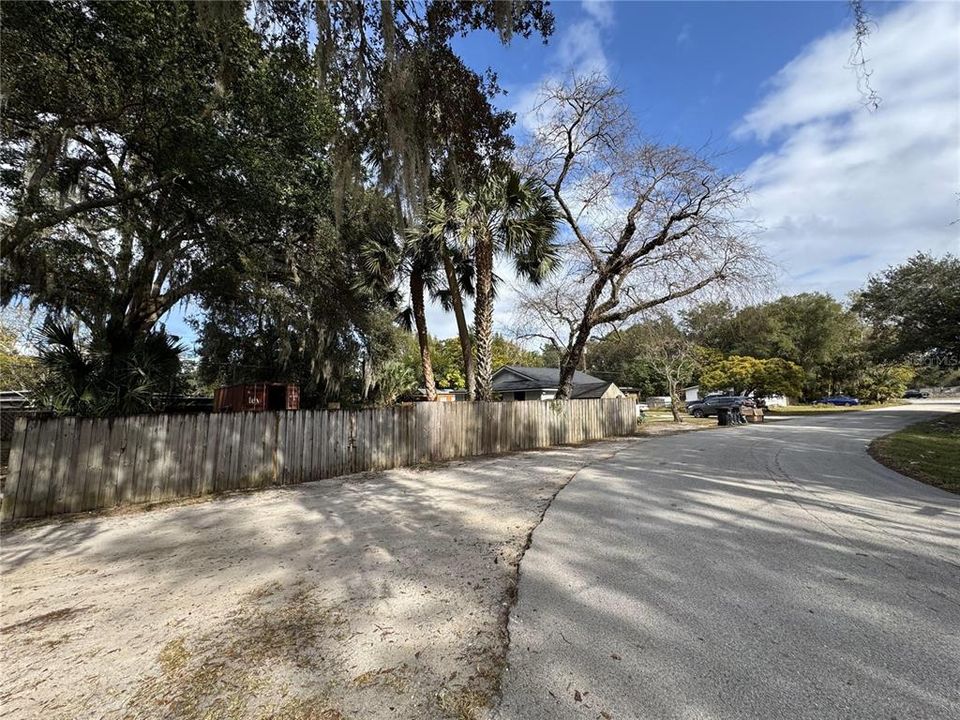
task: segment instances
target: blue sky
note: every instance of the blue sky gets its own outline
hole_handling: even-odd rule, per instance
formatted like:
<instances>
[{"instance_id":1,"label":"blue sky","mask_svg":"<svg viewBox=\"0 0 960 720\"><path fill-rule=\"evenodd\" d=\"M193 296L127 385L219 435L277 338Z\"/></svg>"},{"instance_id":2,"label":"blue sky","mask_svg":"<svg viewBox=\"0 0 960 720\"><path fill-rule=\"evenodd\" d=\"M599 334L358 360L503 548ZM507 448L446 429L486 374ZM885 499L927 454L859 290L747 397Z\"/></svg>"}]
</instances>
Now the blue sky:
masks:
<instances>
[{"instance_id":1,"label":"blue sky","mask_svg":"<svg viewBox=\"0 0 960 720\"><path fill-rule=\"evenodd\" d=\"M762 98L765 83L810 41L850 22L846 2L554 2L557 30L547 45L531 40L515 39L505 48L494 35L475 33L457 43L463 58L476 69L494 68L508 94L500 103L511 108L516 97L539 82L546 73L579 70L605 65L612 80L625 91L625 97L646 133L662 142L698 146L710 141L733 153L727 160L732 169L740 169L760 152L758 145L748 140L731 140L730 135L748 109Z\"/></svg>"},{"instance_id":2,"label":"blue sky","mask_svg":"<svg viewBox=\"0 0 960 720\"><path fill-rule=\"evenodd\" d=\"M524 117L542 80L570 72L603 72L621 88L645 135L656 140L725 152L719 162L726 171L741 173L752 194L748 214L763 228L757 240L778 267L774 292L826 291L841 299L864 283L866 277L921 250L939 254L960 251L960 182L960 4L952 2L865 3L875 22L866 52L882 104L876 112L866 110L849 59L853 36L848 2L555 2L556 31L547 44L516 38L504 47L493 33L474 33L456 43L465 60L477 70L494 69L508 94L497 102L521 115L515 132L522 134ZM434 306L428 314L431 333L443 338L455 335L454 318ZM501 330L511 327L510 292L502 294L495 318ZM184 330L180 309L168 319L172 332Z\"/></svg>"}]
</instances>

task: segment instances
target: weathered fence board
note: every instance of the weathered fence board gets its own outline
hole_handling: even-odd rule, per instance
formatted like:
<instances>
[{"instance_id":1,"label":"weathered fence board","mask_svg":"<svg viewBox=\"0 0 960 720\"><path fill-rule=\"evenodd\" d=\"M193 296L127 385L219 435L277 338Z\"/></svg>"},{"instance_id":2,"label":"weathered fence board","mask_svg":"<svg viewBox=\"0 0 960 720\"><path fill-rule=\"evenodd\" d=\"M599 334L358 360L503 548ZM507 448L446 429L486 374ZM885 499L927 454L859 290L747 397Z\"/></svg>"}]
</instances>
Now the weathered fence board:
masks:
<instances>
[{"instance_id":1,"label":"weathered fence board","mask_svg":"<svg viewBox=\"0 0 960 720\"><path fill-rule=\"evenodd\" d=\"M455 458L582 442L633 434L635 427L634 403L625 399L536 402L466 403L426 403L351 411L309 411L139 416L113 419L57 418L53 419L19 418L15 421L2 512L3 521L63 514L130 504L154 502L230 490L305 482L356 472L451 460Z\"/></svg>"}]
</instances>

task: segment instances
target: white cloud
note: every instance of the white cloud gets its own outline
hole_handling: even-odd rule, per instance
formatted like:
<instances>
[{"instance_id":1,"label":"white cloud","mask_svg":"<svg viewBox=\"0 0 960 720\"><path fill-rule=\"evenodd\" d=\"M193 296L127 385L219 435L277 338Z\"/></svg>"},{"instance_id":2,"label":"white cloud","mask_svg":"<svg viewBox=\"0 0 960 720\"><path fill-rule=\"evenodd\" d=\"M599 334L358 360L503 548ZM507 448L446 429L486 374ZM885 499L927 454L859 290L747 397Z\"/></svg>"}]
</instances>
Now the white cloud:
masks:
<instances>
[{"instance_id":1,"label":"white cloud","mask_svg":"<svg viewBox=\"0 0 960 720\"><path fill-rule=\"evenodd\" d=\"M453 313L444 311L439 304L430 302L427 307L426 311L427 325L430 335L441 339L445 339L458 336L458 331L455 317ZM473 320L472 307L465 308L467 315L467 321L470 327L473 328Z\"/></svg>"},{"instance_id":2,"label":"white cloud","mask_svg":"<svg viewBox=\"0 0 960 720\"><path fill-rule=\"evenodd\" d=\"M847 27L813 42L770 81L767 94L745 117L735 134L771 143L771 148L749 166L744 175L753 188L751 207L766 229L760 239L786 271L784 291L825 290L840 296L862 285L867 275L922 250L937 254L960 251L960 224L950 225L960 214L956 199L960 190L960 5L949 3L915 3L880 16L866 51L873 74L871 81L883 100L875 113L866 109L848 60L853 34Z\"/></svg>"},{"instance_id":3,"label":"white cloud","mask_svg":"<svg viewBox=\"0 0 960 720\"><path fill-rule=\"evenodd\" d=\"M682 46L690 43L692 36L692 27L690 23L684 23L676 38L676 44Z\"/></svg>"},{"instance_id":4,"label":"white cloud","mask_svg":"<svg viewBox=\"0 0 960 720\"><path fill-rule=\"evenodd\" d=\"M583 74L590 74L594 73L609 74L609 62L603 47L602 27L590 18L572 24L567 31L561 34L557 44L556 64L564 70L571 70Z\"/></svg>"},{"instance_id":5,"label":"white cloud","mask_svg":"<svg viewBox=\"0 0 960 720\"><path fill-rule=\"evenodd\" d=\"M537 121L534 109L537 104L540 91L545 83L557 81L569 73L611 75L612 65L604 46L604 33L613 23L614 4L605 0L586 0L581 4L586 16L566 26L556 35L552 44L554 49L547 62L544 74L534 82L517 87L509 88L511 101L509 109L517 115L519 130L529 132L535 128Z\"/></svg>"},{"instance_id":6,"label":"white cloud","mask_svg":"<svg viewBox=\"0 0 960 720\"><path fill-rule=\"evenodd\" d=\"M599 25L603 27L608 27L613 24L614 14L614 9L612 0L583 0L582 5L583 10Z\"/></svg>"}]
</instances>

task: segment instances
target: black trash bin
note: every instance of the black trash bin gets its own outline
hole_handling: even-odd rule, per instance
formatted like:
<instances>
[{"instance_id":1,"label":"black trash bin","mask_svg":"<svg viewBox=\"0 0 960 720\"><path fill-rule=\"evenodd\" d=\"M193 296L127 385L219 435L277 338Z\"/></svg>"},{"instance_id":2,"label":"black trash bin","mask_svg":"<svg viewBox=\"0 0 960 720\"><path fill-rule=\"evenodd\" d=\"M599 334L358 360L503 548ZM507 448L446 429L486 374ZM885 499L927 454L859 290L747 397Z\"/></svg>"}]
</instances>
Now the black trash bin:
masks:
<instances>
[{"instance_id":1,"label":"black trash bin","mask_svg":"<svg viewBox=\"0 0 960 720\"><path fill-rule=\"evenodd\" d=\"M718 422L718 426L730 426L730 410L726 408L718 408L717 413Z\"/></svg>"}]
</instances>

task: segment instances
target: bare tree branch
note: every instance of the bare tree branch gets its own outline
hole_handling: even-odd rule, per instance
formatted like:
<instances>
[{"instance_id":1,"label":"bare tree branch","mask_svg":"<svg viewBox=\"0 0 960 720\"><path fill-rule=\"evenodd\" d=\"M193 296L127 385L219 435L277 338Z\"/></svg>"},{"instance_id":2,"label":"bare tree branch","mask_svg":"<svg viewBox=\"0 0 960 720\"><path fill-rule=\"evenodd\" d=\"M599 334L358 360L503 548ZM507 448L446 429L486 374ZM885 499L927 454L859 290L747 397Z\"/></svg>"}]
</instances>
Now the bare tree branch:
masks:
<instances>
[{"instance_id":1,"label":"bare tree branch","mask_svg":"<svg viewBox=\"0 0 960 720\"><path fill-rule=\"evenodd\" d=\"M858 87L863 98L864 105L871 110L877 110L881 103L881 97L872 85L871 79L873 72L869 67L869 61L865 54L866 42L872 32L873 23L864 6L863 0L850 0L850 8L854 18L854 42L850 55L849 62L856 72Z\"/></svg>"},{"instance_id":2,"label":"bare tree branch","mask_svg":"<svg viewBox=\"0 0 960 720\"><path fill-rule=\"evenodd\" d=\"M764 268L763 258L751 240L748 226L738 219L744 194L739 178L722 173L702 154L646 141L635 130L618 91L600 76L573 77L564 83L545 86L537 111L538 127L530 143L518 151L525 170L542 179L552 191L563 213L572 241L566 245L566 276L534 291L520 290L519 316L527 325L522 332L528 337L551 337L562 350L560 397L569 396L573 373L595 328L624 322L639 314L696 294L711 286L732 287Z\"/></svg>"}]
</instances>

